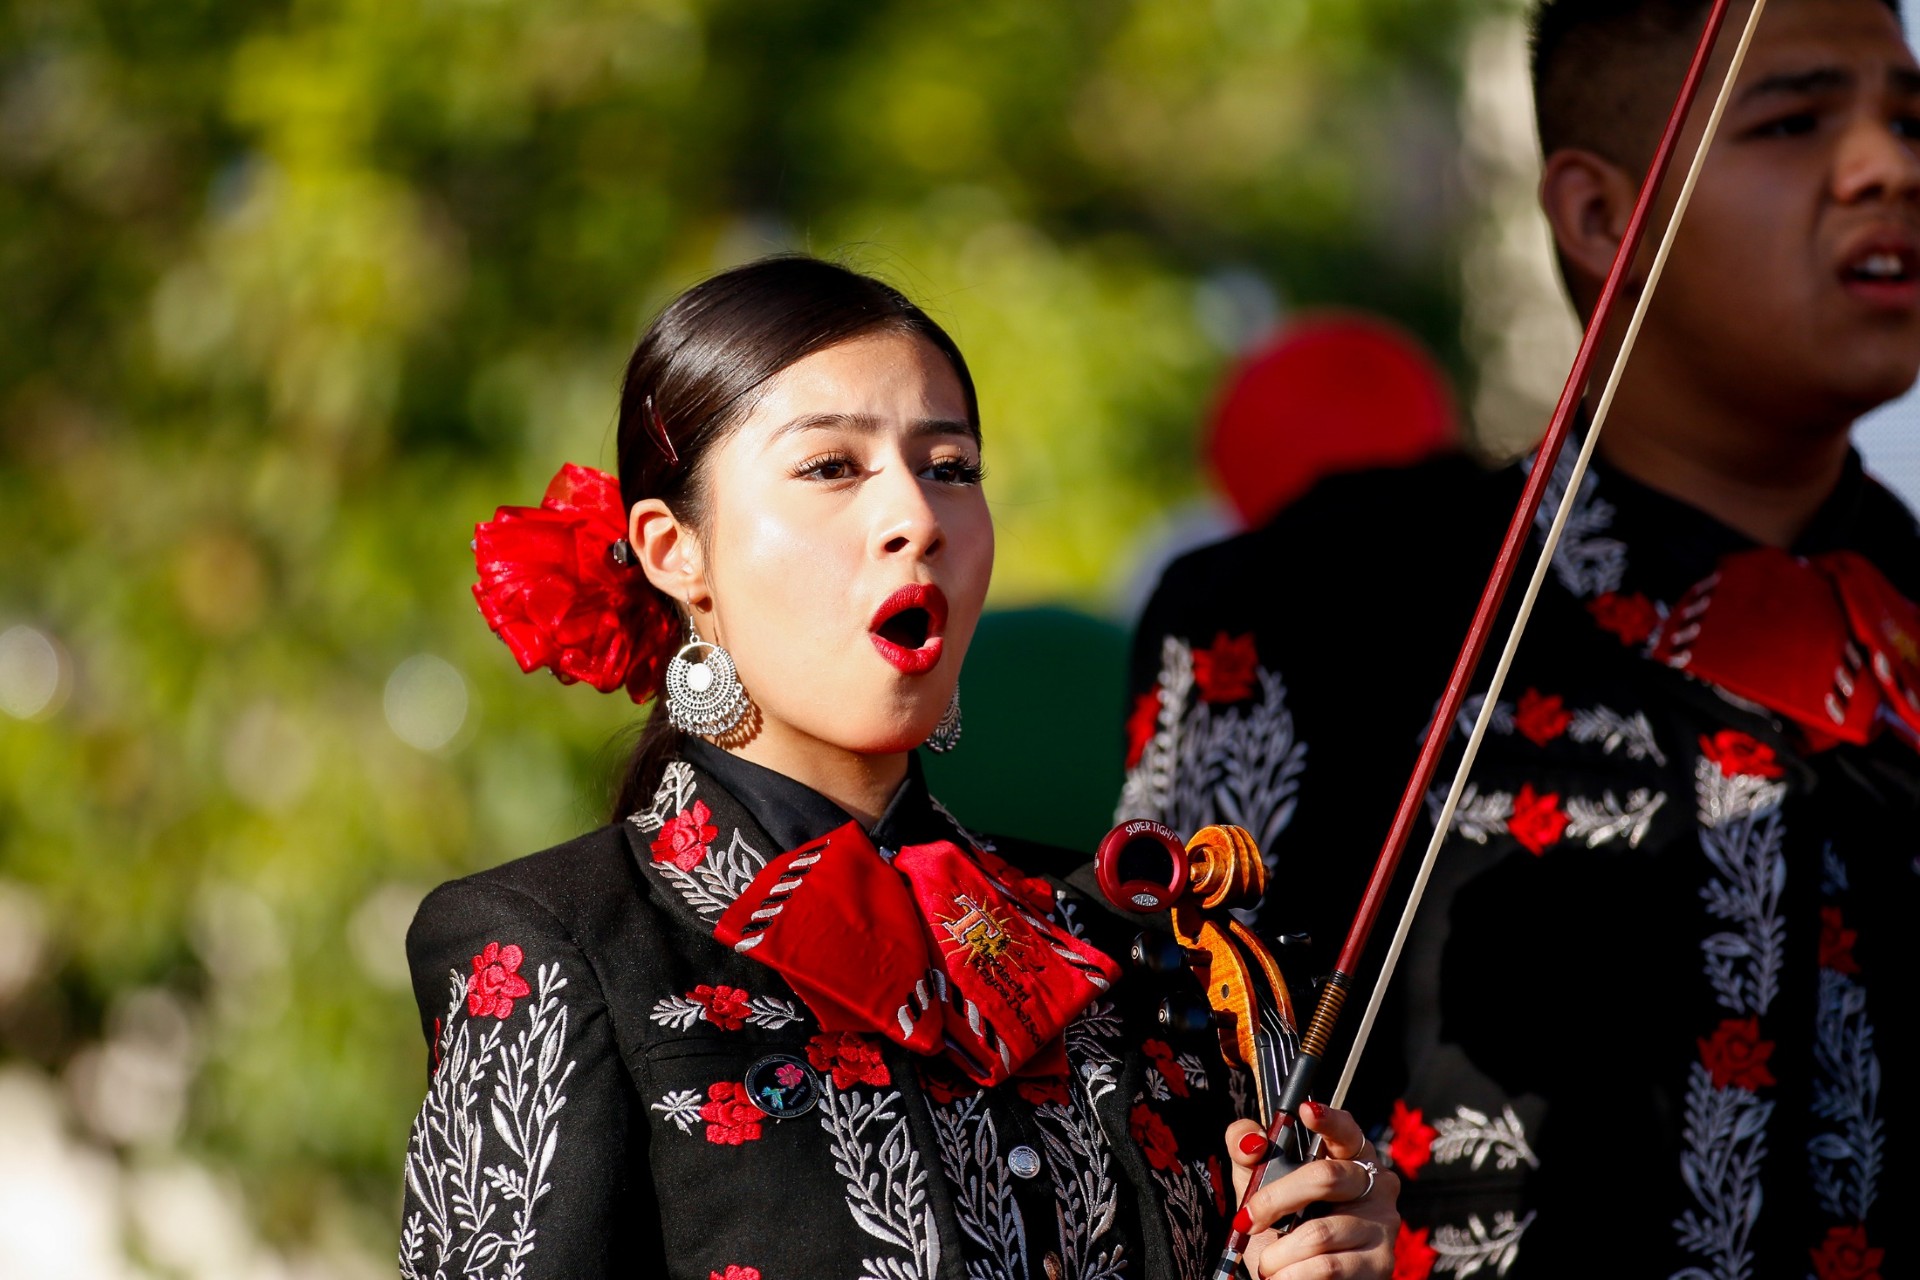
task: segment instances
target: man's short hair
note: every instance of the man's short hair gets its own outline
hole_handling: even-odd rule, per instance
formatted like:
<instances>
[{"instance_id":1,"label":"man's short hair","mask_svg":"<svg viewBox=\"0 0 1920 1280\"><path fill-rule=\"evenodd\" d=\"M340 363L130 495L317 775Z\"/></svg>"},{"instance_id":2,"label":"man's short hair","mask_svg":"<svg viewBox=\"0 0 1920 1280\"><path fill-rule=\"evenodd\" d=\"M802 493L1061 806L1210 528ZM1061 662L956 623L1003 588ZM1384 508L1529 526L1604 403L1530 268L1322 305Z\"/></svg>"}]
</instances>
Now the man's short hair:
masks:
<instances>
[{"instance_id":1,"label":"man's short hair","mask_svg":"<svg viewBox=\"0 0 1920 1280\"><path fill-rule=\"evenodd\" d=\"M1648 162L1710 7L1710 0L1538 0L1531 23L1532 75L1536 117L1543 154L1569 148L1586 149L1625 167L1638 170ZM1879 0L1899 17L1898 0ZM1733 13L1723 34L1729 34L1739 15Z\"/></svg>"}]
</instances>

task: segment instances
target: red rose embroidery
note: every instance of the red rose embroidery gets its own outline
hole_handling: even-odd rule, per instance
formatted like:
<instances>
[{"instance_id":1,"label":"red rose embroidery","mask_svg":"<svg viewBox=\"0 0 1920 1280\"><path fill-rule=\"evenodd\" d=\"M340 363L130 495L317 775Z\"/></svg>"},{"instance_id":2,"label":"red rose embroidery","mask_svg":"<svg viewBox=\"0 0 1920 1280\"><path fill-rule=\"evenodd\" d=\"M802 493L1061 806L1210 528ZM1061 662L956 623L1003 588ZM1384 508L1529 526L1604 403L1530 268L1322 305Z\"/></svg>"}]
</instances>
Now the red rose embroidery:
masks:
<instances>
[{"instance_id":1,"label":"red rose embroidery","mask_svg":"<svg viewBox=\"0 0 1920 1280\"><path fill-rule=\"evenodd\" d=\"M1845 927L1840 908L1829 906L1821 908L1822 927L1819 945L1819 967L1844 974L1859 973L1859 968L1851 953L1857 938L1857 931Z\"/></svg>"},{"instance_id":2,"label":"red rose embroidery","mask_svg":"<svg viewBox=\"0 0 1920 1280\"><path fill-rule=\"evenodd\" d=\"M1129 1127L1132 1138L1142 1149L1152 1167L1166 1173L1180 1168L1176 1141L1172 1132L1162 1119L1143 1104L1137 1104L1131 1109Z\"/></svg>"},{"instance_id":3,"label":"red rose embroidery","mask_svg":"<svg viewBox=\"0 0 1920 1280\"><path fill-rule=\"evenodd\" d=\"M1421 1110L1408 1107L1403 1099L1395 1101L1389 1120L1391 1138L1388 1149L1393 1168L1408 1179L1417 1178L1420 1169L1430 1161L1437 1130L1426 1124Z\"/></svg>"},{"instance_id":4,"label":"red rose embroidery","mask_svg":"<svg viewBox=\"0 0 1920 1280\"><path fill-rule=\"evenodd\" d=\"M1616 635L1622 643L1632 646L1643 645L1661 621L1658 610L1644 595L1605 593L1588 602L1587 609L1602 629Z\"/></svg>"},{"instance_id":5,"label":"red rose embroidery","mask_svg":"<svg viewBox=\"0 0 1920 1280\"><path fill-rule=\"evenodd\" d=\"M1154 1039L1143 1042L1142 1048L1167 1085L1170 1092L1177 1096L1189 1096L1190 1090L1187 1082L1185 1069L1178 1063L1170 1046L1164 1041Z\"/></svg>"},{"instance_id":6,"label":"red rose embroidery","mask_svg":"<svg viewBox=\"0 0 1920 1280\"><path fill-rule=\"evenodd\" d=\"M650 846L654 862L670 862L681 871L690 871L706 857L709 844L717 835L717 828L709 823L711 812L704 802L696 800L690 808L667 820Z\"/></svg>"},{"instance_id":7,"label":"red rose embroidery","mask_svg":"<svg viewBox=\"0 0 1920 1280\"><path fill-rule=\"evenodd\" d=\"M1126 723L1127 750L1125 768L1130 770L1137 766L1157 728L1161 704L1161 691L1157 688L1137 697Z\"/></svg>"},{"instance_id":8,"label":"red rose embroidery","mask_svg":"<svg viewBox=\"0 0 1920 1280\"><path fill-rule=\"evenodd\" d=\"M1064 1105L1069 1101L1068 1084L1064 1077L1038 1077L1015 1080L1016 1093L1028 1103L1035 1106L1054 1104Z\"/></svg>"},{"instance_id":9,"label":"red rose embroidery","mask_svg":"<svg viewBox=\"0 0 1920 1280\"><path fill-rule=\"evenodd\" d=\"M1832 1227L1820 1246L1809 1251L1818 1280L1880 1280L1880 1269L1885 1249L1868 1246L1864 1225L1856 1225Z\"/></svg>"},{"instance_id":10,"label":"red rose embroidery","mask_svg":"<svg viewBox=\"0 0 1920 1280\"><path fill-rule=\"evenodd\" d=\"M1254 639L1251 632L1234 638L1221 631L1210 648L1193 652L1193 674L1204 701L1210 703L1228 703L1242 700L1252 695L1258 662Z\"/></svg>"},{"instance_id":11,"label":"red rose embroidery","mask_svg":"<svg viewBox=\"0 0 1920 1280\"><path fill-rule=\"evenodd\" d=\"M1429 1230L1425 1228L1413 1229L1403 1221L1399 1226L1394 1247L1394 1266L1391 1280L1427 1280L1439 1255L1428 1243Z\"/></svg>"},{"instance_id":12,"label":"red rose embroidery","mask_svg":"<svg viewBox=\"0 0 1920 1280\"><path fill-rule=\"evenodd\" d=\"M1528 783L1515 797L1508 823L1509 833L1524 847L1536 855L1542 854L1546 847L1558 841L1564 832L1568 819L1558 807L1558 793L1536 794Z\"/></svg>"},{"instance_id":13,"label":"red rose embroidery","mask_svg":"<svg viewBox=\"0 0 1920 1280\"><path fill-rule=\"evenodd\" d=\"M807 1045L807 1056L812 1066L819 1071L830 1071L834 1087L844 1090L858 1083L885 1085L890 1084L890 1074L877 1047L856 1032L825 1032L813 1036Z\"/></svg>"},{"instance_id":14,"label":"red rose embroidery","mask_svg":"<svg viewBox=\"0 0 1920 1280\"><path fill-rule=\"evenodd\" d=\"M1223 1216L1227 1213L1226 1184L1223 1170L1217 1155L1209 1155L1207 1162L1207 1172L1216 1212Z\"/></svg>"},{"instance_id":15,"label":"red rose embroidery","mask_svg":"<svg viewBox=\"0 0 1920 1280\"><path fill-rule=\"evenodd\" d=\"M1558 695L1547 696L1530 687L1522 695L1517 705L1514 724L1518 732L1540 747L1564 733L1571 721L1571 715L1564 710L1562 697Z\"/></svg>"},{"instance_id":16,"label":"red rose embroidery","mask_svg":"<svg viewBox=\"0 0 1920 1280\"><path fill-rule=\"evenodd\" d=\"M1728 729L1716 733L1710 738L1702 734L1699 740L1702 754L1716 765L1724 776L1748 775L1775 779L1784 772L1771 747L1742 732Z\"/></svg>"},{"instance_id":17,"label":"red rose embroidery","mask_svg":"<svg viewBox=\"0 0 1920 1280\"><path fill-rule=\"evenodd\" d=\"M736 1146L762 1138L761 1123L764 1114L749 1101L743 1084L731 1081L721 1081L709 1086L709 1100L700 1110L701 1119L706 1122L705 1137L711 1143Z\"/></svg>"},{"instance_id":18,"label":"red rose embroidery","mask_svg":"<svg viewBox=\"0 0 1920 1280\"><path fill-rule=\"evenodd\" d=\"M1772 1041L1761 1039L1757 1016L1744 1019L1725 1019L1710 1039L1698 1039L1702 1063L1708 1068L1716 1088L1734 1087L1750 1091L1777 1083L1766 1065L1775 1047Z\"/></svg>"},{"instance_id":19,"label":"red rose embroidery","mask_svg":"<svg viewBox=\"0 0 1920 1280\"><path fill-rule=\"evenodd\" d=\"M741 1029L751 1012L748 993L741 989L724 985L718 986L699 984L686 997L704 1008L707 1020L720 1030L732 1031Z\"/></svg>"},{"instance_id":20,"label":"red rose embroidery","mask_svg":"<svg viewBox=\"0 0 1920 1280\"><path fill-rule=\"evenodd\" d=\"M758 1269L729 1263L724 1272L716 1271L710 1272L709 1280L761 1280L761 1274Z\"/></svg>"},{"instance_id":21,"label":"red rose embroidery","mask_svg":"<svg viewBox=\"0 0 1920 1280\"><path fill-rule=\"evenodd\" d=\"M466 990L469 1013L472 1017L492 1016L504 1020L512 1014L515 1000L530 994L530 985L517 973L525 955L518 945L488 942L482 952L472 957L472 971Z\"/></svg>"}]
</instances>

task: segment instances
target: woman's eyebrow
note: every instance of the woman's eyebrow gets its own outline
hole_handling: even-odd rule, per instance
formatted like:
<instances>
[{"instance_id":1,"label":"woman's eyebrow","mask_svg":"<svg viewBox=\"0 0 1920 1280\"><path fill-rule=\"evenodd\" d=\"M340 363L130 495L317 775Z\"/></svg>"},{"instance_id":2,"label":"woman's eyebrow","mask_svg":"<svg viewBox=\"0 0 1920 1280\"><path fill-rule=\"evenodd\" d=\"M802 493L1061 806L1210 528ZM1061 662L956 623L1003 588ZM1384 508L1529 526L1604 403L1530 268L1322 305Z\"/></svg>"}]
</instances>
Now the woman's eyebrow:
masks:
<instances>
[{"instance_id":1,"label":"woman's eyebrow","mask_svg":"<svg viewBox=\"0 0 1920 1280\"><path fill-rule=\"evenodd\" d=\"M873 415L837 413L820 413L800 416L781 425L773 432L776 439L797 432L819 429L838 429L872 433L885 429L889 420ZM909 434L914 437L952 435L974 436L976 431L967 421L937 418L914 419L909 426Z\"/></svg>"}]
</instances>

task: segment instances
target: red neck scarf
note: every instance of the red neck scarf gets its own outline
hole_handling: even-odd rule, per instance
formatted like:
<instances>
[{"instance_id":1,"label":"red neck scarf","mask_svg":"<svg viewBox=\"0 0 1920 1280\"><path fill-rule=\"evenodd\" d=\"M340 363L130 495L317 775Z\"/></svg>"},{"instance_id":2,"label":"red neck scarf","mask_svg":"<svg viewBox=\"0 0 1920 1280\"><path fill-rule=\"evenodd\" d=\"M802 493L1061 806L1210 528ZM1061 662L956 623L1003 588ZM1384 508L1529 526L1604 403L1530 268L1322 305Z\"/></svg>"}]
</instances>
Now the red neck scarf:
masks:
<instances>
[{"instance_id":1,"label":"red neck scarf","mask_svg":"<svg viewBox=\"0 0 1920 1280\"><path fill-rule=\"evenodd\" d=\"M1866 558L1846 550L1803 558L1773 548L1760 548L1723 557L1716 571L1682 596L1651 638L1652 656L1794 721L1817 750L1841 742L1863 744L1889 724L1911 745L1920 746L1920 614Z\"/></svg>"},{"instance_id":2,"label":"red neck scarf","mask_svg":"<svg viewBox=\"0 0 1920 1280\"><path fill-rule=\"evenodd\" d=\"M945 841L902 848L889 863L857 824L850 823L770 860L716 923L715 939L779 972L818 1018L823 1030L879 1034L924 1056L943 1052L972 1079L989 1087L1016 1075L1056 1075L1065 1071L1063 1028L1120 976L1116 962L1049 921L1052 896L1045 883L1023 876L989 853L971 855Z\"/></svg>"}]
</instances>

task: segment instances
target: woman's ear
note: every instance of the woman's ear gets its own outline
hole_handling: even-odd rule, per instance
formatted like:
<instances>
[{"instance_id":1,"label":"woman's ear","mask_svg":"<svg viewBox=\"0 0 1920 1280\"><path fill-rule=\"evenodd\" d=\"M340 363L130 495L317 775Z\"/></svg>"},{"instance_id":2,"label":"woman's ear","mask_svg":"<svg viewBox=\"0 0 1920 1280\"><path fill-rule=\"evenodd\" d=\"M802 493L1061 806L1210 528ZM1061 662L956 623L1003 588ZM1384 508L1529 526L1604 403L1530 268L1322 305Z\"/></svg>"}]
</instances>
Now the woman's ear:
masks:
<instances>
[{"instance_id":1,"label":"woman's ear","mask_svg":"<svg viewBox=\"0 0 1920 1280\"><path fill-rule=\"evenodd\" d=\"M1583 315L1590 311L1627 229L1638 192L1638 179L1595 152L1565 147L1546 156L1539 189L1539 202L1554 235L1556 249L1575 303Z\"/></svg>"},{"instance_id":2,"label":"woman's ear","mask_svg":"<svg viewBox=\"0 0 1920 1280\"><path fill-rule=\"evenodd\" d=\"M655 588L670 598L699 610L707 607L709 594L701 545L693 530L681 523L660 499L650 498L635 503L630 512L628 539L635 550L640 567Z\"/></svg>"}]
</instances>

